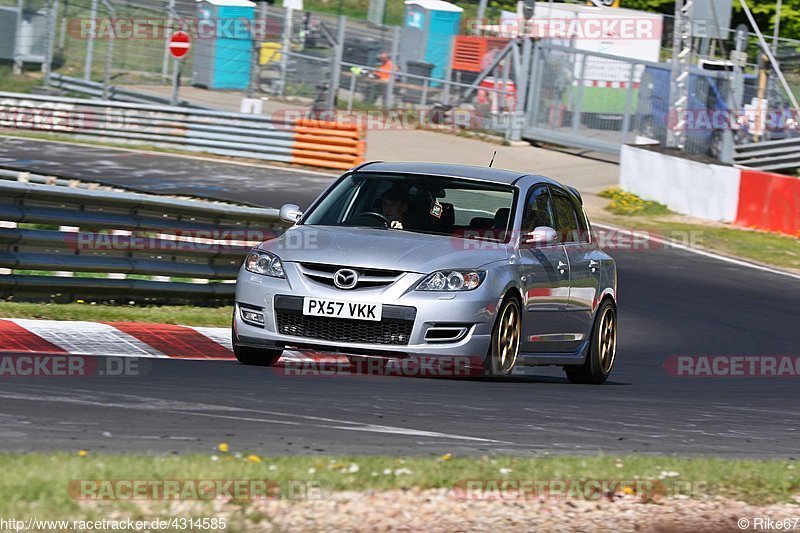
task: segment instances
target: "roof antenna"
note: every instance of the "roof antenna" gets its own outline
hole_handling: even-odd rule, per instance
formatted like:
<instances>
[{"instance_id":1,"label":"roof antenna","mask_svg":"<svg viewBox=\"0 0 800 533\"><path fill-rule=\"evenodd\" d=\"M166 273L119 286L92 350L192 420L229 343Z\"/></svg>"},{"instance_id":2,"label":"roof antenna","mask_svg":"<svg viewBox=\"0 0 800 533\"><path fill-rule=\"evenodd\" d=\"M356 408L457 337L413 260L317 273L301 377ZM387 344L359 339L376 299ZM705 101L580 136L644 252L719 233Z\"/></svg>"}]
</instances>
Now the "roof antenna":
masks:
<instances>
[{"instance_id":1,"label":"roof antenna","mask_svg":"<svg viewBox=\"0 0 800 533\"><path fill-rule=\"evenodd\" d=\"M495 150L492 157L490 162L488 166L490 167L488 168L492 168L495 157L497 153L497 150Z\"/></svg>"}]
</instances>

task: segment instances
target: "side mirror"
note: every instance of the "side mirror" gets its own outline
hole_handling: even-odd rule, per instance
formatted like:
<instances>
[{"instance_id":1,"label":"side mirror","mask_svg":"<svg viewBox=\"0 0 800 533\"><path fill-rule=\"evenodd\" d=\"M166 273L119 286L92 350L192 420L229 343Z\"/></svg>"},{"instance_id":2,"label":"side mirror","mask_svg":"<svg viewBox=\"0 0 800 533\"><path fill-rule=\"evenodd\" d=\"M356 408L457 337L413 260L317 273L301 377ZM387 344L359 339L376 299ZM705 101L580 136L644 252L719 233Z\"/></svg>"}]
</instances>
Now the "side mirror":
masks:
<instances>
[{"instance_id":1,"label":"side mirror","mask_svg":"<svg viewBox=\"0 0 800 533\"><path fill-rule=\"evenodd\" d=\"M280 208L279 217L280 219L286 222L294 224L302 217L303 213L297 205L293 204L285 204Z\"/></svg>"},{"instance_id":2,"label":"side mirror","mask_svg":"<svg viewBox=\"0 0 800 533\"><path fill-rule=\"evenodd\" d=\"M558 234L553 228L545 226L538 226L533 231L523 234L520 244L531 247L540 247L549 246L559 243Z\"/></svg>"}]
</instances>

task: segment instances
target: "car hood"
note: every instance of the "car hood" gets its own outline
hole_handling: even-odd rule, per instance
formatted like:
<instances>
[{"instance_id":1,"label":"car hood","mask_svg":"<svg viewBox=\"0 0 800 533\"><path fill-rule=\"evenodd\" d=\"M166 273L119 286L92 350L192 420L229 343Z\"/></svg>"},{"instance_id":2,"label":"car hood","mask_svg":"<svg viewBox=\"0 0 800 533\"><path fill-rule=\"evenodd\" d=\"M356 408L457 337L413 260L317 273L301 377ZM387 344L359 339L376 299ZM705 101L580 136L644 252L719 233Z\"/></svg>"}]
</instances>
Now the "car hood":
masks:
<instances>
[{"instance_id":1,"label":"car hood","mask_svg":"<svg viewBox=\"0 0 800 533\"><path fill-rule=\"evenodd\" d=\"M367 268L398 270L409 272L426 273L441 269L454 268L476 268L491 262L507 259L509 255L509 247L505 244L447 236L431 235L389 229L316 226L292 226L281 237L263 242L258 248L274 252L285 262L308 262Z\"/></svg>"}]
</instances>

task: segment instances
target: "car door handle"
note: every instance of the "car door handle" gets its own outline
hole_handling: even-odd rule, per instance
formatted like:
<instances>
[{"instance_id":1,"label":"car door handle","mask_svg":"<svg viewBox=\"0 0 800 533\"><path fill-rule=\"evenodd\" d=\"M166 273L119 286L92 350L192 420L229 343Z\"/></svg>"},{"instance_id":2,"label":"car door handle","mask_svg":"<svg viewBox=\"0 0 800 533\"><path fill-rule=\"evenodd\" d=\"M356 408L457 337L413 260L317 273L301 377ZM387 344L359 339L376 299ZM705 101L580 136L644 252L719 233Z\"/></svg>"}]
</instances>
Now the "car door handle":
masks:
<instances>
[{"instance_id":1,"label":"car door handle","mask_svg":"<svg viewBox=\"0 0 800 533\"><path fill-rule=\"evenodd\" d=\"M558 264L558 269L561 275L562 273L562 276L565 272L567 268L567 264L561 261L559 261Z\"/></svg>"},{"instance_id":2,"label":"car door handle","mask_svg":"<svg viewBox=\"0 0 800 533\"><path fill-rule=\"evenodd\" d=\"M599 268L600 264L599 261L594 260L590 260L589 265L590 269L594 272L595 271Z\"/></svg>"}]
</instances>

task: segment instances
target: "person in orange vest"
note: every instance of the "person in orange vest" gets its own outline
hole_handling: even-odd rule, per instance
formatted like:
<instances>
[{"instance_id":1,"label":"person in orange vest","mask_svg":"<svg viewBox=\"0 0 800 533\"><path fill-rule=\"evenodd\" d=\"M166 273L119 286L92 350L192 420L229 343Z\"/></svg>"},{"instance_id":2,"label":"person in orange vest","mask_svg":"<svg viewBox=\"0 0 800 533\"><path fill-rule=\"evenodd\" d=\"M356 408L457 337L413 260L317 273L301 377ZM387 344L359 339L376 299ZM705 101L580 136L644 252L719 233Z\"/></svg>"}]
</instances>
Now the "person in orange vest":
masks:
<instances>
[{"instance_id":1,"label":"person in orange vest","mask_svg":"<svg viewBox=\"0 0 800 533\"><path fill-rule=\"evenodd\" d=\"M392 70L395 69L394 65L390 58L389 54L385 53L381 53L379 56L379 61L381 62L381 66L377 69L376 73L376 77L383 81L388 82L390 78Z\"/></svg>"},{"instance_id":2,"label":"person in orange vest","mask_svg":"<svg viewBox=\"0 0 800 533\"><path fill-rule=\"evenodd\" d=\"M392 71L399 72L399 70L391 60L389 54L383 52L378 57L381 64L378 68L374 70L370 76L374 81L367 86L365 93L365 100L369 103L375 104L379 97L385 95L385 85L390 79Z\"/></svg>"}]
</instances>

